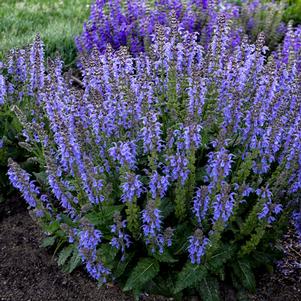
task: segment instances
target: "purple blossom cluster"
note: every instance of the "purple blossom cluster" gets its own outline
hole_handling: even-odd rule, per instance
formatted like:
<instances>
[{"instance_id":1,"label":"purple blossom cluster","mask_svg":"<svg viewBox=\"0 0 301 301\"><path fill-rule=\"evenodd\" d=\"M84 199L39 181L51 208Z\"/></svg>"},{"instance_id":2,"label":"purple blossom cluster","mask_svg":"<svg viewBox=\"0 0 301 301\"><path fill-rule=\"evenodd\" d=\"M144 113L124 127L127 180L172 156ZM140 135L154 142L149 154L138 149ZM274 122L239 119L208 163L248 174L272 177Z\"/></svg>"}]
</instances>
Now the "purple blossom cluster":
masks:
<instances>
[{"instance_id":1,"label":"purple blossom cluster","mask_svg":"<svg viewBox=\"0 0 301 301\"><path fill-rule=\"evenodd\" d=\"M0 60L0 105L7 103L15 103L22 100L26 97L40 94L41 91L44 85L45 71L44 46L42 41L38 34L33 44L27 49L12 49L2 63Z\"/></svg>"},{"instance_id":2,"label":"purple blossom cluster","mask_svg":"<svg viewBox=\"0 0 301 301\"><path fill-rule=\"evenodd\" d=\"M152 41L152 35L155 33L157 24L170 27L171 29L177 27L189 32L198 32L200 36L199 40L207 46L215 29L215 24L219 13L224 13L226 17L232 20L235 25L231 30L231 40L233 46L237 45L240 41L244 33L248 32L254 39L261 30L266 28L266 32L270 33L272 42L276 41L282 37L285 30L285 25L281 21L284 6L280 3L267 4L266 1L257 0L247 1L242 1L242 7L232 1L214 0L191 0L187 1L175 0L162 0L151 2L144 0L124 1L118 0L109 1L103 0L96 0L91 7L91 13L88 21L84 24L82 34L76 38L77 49L81 53L89 52L96 46L100 52L105 51L107 44L111 44L114 49L118 49L122 46L128 46L131 53L135 55L148 50ZM267 10L270 17L273 21L272 25L262 17L262 11ZM182 56L182 51L183 45L179 45L179 50L178 55ZM180 61L177 67L181 68Z\"/></svg>"},{"instance_id":3,"label":"purple blossom cluster","mask_svg":"<svg viewBox=\"0 0 301 301\"><path fill-rule=\"evenodd\" d=\"M154 254L157 248L160 253L164 253L164 245L170 247L172 243L171 239L173 233L166 229L166 235L162 234L162 217L161 212L156 206L156 202L150 199L147 204L145 209L141 212L143 225L142 226L144 238L147 245L150 245L152 254L153 252ZM167 232L170 232L169 235Z\"/></svg>"},{"instance_id":4,"label":"purple blossom cluster","mask_svg":"<svg viewBox=\"0 0 301 301\"><path fill-rule=\"evenodd\" d=\"M201 258L205 255L206 249L206 247L209 243L210 242L208 238L204 237L203 232L199 229L197 229L193 235L189 237L189 248L188 246L189 257L192 264L201 264Z\"/></svg>"},{"instance_id":5,"label":"purple blossom cluster","mask_svg":"<svg viewBox=\"0 0 301 301\"><path fill-rule=\"evenodd\" d=\"M24 199L32 210L33 208L34 210L35 217L40 218L44 217L47 214L51 216L53 215L53 207L49 200L48 196L42 193L40 188L37 186L35 181L31 179L31 175L23 169L15 162L9 158L8 163L9 168L7 173L10 181L14 188L18 189L21 192Z\"/></svg>"},{"instance_id":6,"label":"purple blossom cluster","mask_svg":"<svg viewBox=\"0 0 301 301\"><path fill-rule=\"evenodd\" d=\"M195 215L197 219L198 223L202 224L201 223L203 219L204 220L208 212L210 201L210 197L208 191L208 187L206 186L202 186L201 188L197 188L195 197L193 199L193 212Z\"/></svg>"},{"instance_id":7,"label":"purple blossom cluster","mask_svg":"<svg viewBox=\"0 0 301 301\"><path fill-rule=\"evenodd\" d=\"M263 204L262 211L258 213L258 218L261 219L267 219L267 222L270 224L276 221L276 216L280 214L282 212L283 208L282 204L276 204L272 202L272 193L267 186L264 188L258 189L256 190L256 194L260 197L263 202Z\"/></svg>"},{"instance_id":8,"label":"purple blossom cluster","mask_svg":"<svg viewBox=\"0 0 301 301\"><path fill-rule=\"evenodd\" d=\"M110 276L110 270L106 268L103 264L97 257L97 244L101 243L102 235L101 231L97 230L91 225L84 224L83 229L78 232L78 248L82 261L86 265L86 269L93 278L103 283L105 283L109 274Z\"/></svg>"},{"instance_id":9,"label":"purple blossom cluster","mask_svg":"<svg viewBox=\"0 0 301 301\"><path fill-rule=\"evenodd\" d=\"M37 200L40 194L40 189L36 186L34 181L29 179L32 177L27 172L20 168L20 166L11 160L9 163L9 167L8 174L10 181L14 187L18 189L22 194L23 197L30 207L34 207L33 208L37 206Z\"/></svg>"},{"instance_id":10,"label":"purple blossom cluster","mask_svg":"<svg viewBox=\"0 0 301 301\"><path fill-rule=\"evenodd\" d=\"M122 255L121 260L124 260L124 256L126 248L130 248L131 240L129 235L125 233L127 221L125 220L121 220L121 217L119 213L116 213L114 217L114 223L111 227L111 231L114 235L111 240L110 243L111 246L122 252Z\"/></svg>"}]
</instances>

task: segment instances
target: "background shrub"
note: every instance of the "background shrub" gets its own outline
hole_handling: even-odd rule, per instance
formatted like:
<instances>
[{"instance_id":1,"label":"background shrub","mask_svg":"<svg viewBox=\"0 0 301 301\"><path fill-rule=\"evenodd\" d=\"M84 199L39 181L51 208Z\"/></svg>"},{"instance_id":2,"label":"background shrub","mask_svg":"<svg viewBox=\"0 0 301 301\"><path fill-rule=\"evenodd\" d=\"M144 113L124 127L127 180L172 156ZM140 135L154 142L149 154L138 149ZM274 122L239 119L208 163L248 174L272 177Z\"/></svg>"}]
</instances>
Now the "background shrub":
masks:
<instances>
[{"instance_id":1,"label":"background shrub","mask_svg":"<svg viewBox=\"0 0 301 301\"><path fill-rule=\"evenodd\" d=\"M252 0L239 2L231 1L216 1L210 0L206 1L192 0L186 2L166 0L154 1L137 0L129 2L125 2L121 0L109 1L96 0L92 6L90 16L88 22L84 24L82 34L76 38L77 49L81 53L86 52L90 52L93 47L97 47L99 51L103 51L109 42L115 50L122 46L128 46L132 54L136 54L147 49L151 41L151 36L154 32L156 23L170 26L168 15L171 10L175 10L177 18L181 27L190 32L198 32L203 41L203 45L207 45L211 38L218 13L222 13L236 25L232 27L233 43L238 43L246 32L254 43L258 34L263 30L267 35L267 45L273 48L282 37L285 31L285 25L282 21L282 17L284 10L284 6L283 2L276 2Z\"/></svg>"},{"instance_id":2,"label":"background shrub","mask_svg":"<svg viewBox=\"0 0 301 301\"><path fill-rule=\"evenodd\" d=\"M288 2L289 4L286 10L285 9L284 19L287 23L288 22L291 20L293 20L295 25L300 24L301 24L301 1L299 0L289 0Z\"/></svg>"}]
</instances>

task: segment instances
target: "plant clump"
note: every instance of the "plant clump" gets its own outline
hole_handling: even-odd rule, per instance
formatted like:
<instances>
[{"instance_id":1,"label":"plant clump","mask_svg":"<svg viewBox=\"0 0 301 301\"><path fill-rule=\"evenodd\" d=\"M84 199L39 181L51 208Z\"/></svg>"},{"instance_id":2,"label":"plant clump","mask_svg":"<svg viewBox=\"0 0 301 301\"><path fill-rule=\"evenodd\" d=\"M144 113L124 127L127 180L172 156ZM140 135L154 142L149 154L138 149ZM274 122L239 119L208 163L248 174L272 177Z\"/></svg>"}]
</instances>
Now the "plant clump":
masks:
<instances>
[{"instance_id":1,"label":"plant clump","mask_svg":"<svg viewBox=\"0 0 301 301\"><path fill-rule=\"evenodd\" d=\"M8 174L11 182L23 195L31 210L33 216L48 234L45 246L57 245L60 265L69 272L82 263L90 275L100 283L117 280L125 291L132 291L136 296L145 291L181 298L183 293L200 294L204 300L217 300L219 282L230 281L241 294L255 289L255 272L257 268L270 265L277 256L275 245L292 216L300 231L301 145L301 64L300 29L295 29L289 24L284 40L275 52L269 52L264 34L260 33L253 44L245 34L239 41L233 34L233 20L223 13L218 12L212 24L212 33L207 44L202 43L202 34L184 28L174 9L168 14L168 25L155 22L148 49L138 53L122 45L94 46L80 55L79 64L82 77L82 89L76 88L68 74L64 74L62 61L58 58L45 64L42 43L38 36L29 53L29 63L33 67L25 73L15 71L22 82L32 106L30 113L15 103L12 108L23 128L24 147L33 154L32 161L39 165L39 172L28 173L10 158ZM2 90L7 103L10 93L5 90L11 83L3 77ZM10 64L18 71L22 65L19 56Z\"/></svg>"}]
</instances>

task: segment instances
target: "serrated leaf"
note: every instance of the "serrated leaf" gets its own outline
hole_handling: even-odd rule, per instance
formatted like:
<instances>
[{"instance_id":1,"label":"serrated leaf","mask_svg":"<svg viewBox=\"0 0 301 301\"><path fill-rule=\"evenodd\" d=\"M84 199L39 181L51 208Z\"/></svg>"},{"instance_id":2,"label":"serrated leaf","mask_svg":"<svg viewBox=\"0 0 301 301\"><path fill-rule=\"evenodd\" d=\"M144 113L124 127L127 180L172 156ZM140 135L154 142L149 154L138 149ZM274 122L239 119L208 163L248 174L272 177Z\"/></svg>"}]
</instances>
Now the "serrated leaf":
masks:
<instances>
[{"instance_id":1,"label":"serrated leaf","mask_svg":"<svg viewBox=\"0 0 301 301\"><path fill-rule=\"evenodd\" d=\"M159 208L161 212L162 218L164 219L168 217L174 210L174 206L172 202L170 202L168 198L164 198L160 203L160 208Z\"/></svg>"},{"instance_id":2,"label":"serrated leaf","mask_svg":"<svg viewBox=\"0 0 301 301\"><path fill-rule=\"evenodd\" d=\"M237 260L236 264L233 265L233 269L235 274L245 288L253 292L255 291L256 285L255 277L250 264L246 259L239 259L241 260Z\"/></svg>"},{"instance_id":3,"label":"serrated leaf","mask_svg":"<svg viewBox=\"0 0 301 301\"><path fill-rule=\"evenodd\" d=\"M208 258L207 257L208 265L209 269L215 273L218 273L219 271L224 265L228 260L230 260L235 252L235 250L234 246L223 244L219 250L218 250Z\"/></svg>"},{"instance_id":4,"label":"serrated leaf","mask_svg":"<svg viewBox=\"0 0 301 301\"><path fill-rule=\"evenodd\" d=\"M211 301L219 301L220 299L219 288L219 284L217 279L213 277L207 277L203 279L198 287L198 290L202 299L202 300Z\"/></svg>"},{"instance_id":5,"label":"serrated leaf","mask_svg":"<svg viewBox=\"0 0 301 301\"><path fill-rule=\"evenodd\" d=\"M159 272L160 268L159 264L156 259L148 258L142 258L144 259L140 259L138 263L131 273L123 289L124 291L128 291L133 289L138 290L142 289L145 284L156 276Z\"/></svg>"},{"instance_id":6,"label":"serrated leaf","mask_svg":"<svg viewBox=\"0 0 301 301\"><path fill-rule=\"evenodd\" d=\"M58 221L56 220L50 223L51 224L45 225L43 226L43 230L48 233L52 234L57 231L60 227L60 225Z\"/></svg>"},{"instance_id":7,"label":"serrated leaf","mask_svg":"<svg viewBox=\"0 0 301 301\"><path fill-rule=\"evenodd\" d=\"M188 247L189 242L187 239L187 238L191 233L193 230L190 224L186 223L180 223L176 228L173 241L173 247L172 247L174 251L173 253L176 255L178 255L182 253L186 253L186 251Z\"/></svg>"},{"instance_id":8,"label":"serrated leaf","mask_svg":"<svg viewBox=\"0 0 301 301\"><path fill-rule=\"evenodd\" d=\"M44 238L41 244L41 247L45 248L48 247L53 246L56 240L56 237L55 236L52 236Z\"/></svg>"},{"instance_id":9,"label":"serrated leaf","mask_svg":"<svg viewBox=\"0 0 301 301\"><path fill-rule=\"evenodd\" d=\"M187 263L186 263L182 270L178 275L174 291L175 295L181 291L186 288L190 287L195 286L207 276L207 270L205 266L199 265L193 265L193 264L189 262Z\"/></svg>"},{"instance_id":10,"label":"serrated leaf","mask_svg":"<svg viewBox=\"0 0 301 301\"><path fill-rule=\"evenodd\" d=\"M39 185L46 186L47 186L47 176L46 172L43 171L38 173L34 172L33 173L36 178L36 180L41 184Z\"/></svg>"},{"instance_id":11,"label":"serrated leaf","mask_svg":"<svg viewBox=\"0 0 301 301\"><path fill-rule=\"evenodd\" d=\"M133 258L135 254L136 253L132 253L125 255L124 261L119 260L117 264L116 265L114 273L115 278L117 278L121 277L124 272L126 268Z\"/></svg>"},{"instance_id":12,"label":"serrated leaf","mask_svg":"<svg viewBox=\"0 0 301 301\"><path fill-rule=\"evenodd\" d=\"M112 247L109 243L104 243L106 244L102 244L98 251L99 255L100 255L101 259L105 266L113 265L112 264L118 252L118 250L117 249Z\"/></svg>"},{"instance_id":13,"label":"serrated leaf","mask_svg":"<svg viewBox=\"0 0 301 301\"><path fill-rule=\"evenodd\" d=\"M152 256L160 262L170 263L174 263L178 261L177 259L173 258L167 250L163 250L165 251L161 254L157 253L152 254Z\"/></svg>"},{"instance_id":14,"label":"serrated leaf","mask_svg":"<svg viewBox=\"0 0 301 301\"><path fill-rule=\"evenodd\" d=\"M74 246L72 245L70 245L66 247L61 251L60 252L58 258L58 265L60 266L64 265L66 261L69 257L70 256L71 256L73 249L74 251Z\"/></svg>"},{"instance_id":15,"label":"serrated leaf","mask_svg":"<svg viewBox=\"0 0 301 301\"><path fill-rule=\"evenodd\" d=\"M72 256L64 269L67 273L71 273L73 270L79 266L81 262L81 258L77 250L75 248Z\"/></svg>"},{"instance_id":16,"label":"serrated leaf","mask_svg":"<svg viewBox=\"0 0 301 301\"><path fill-rule=\"evenodd\" d=\"M164 275L156 277L155 281L153 280L148 282L147 287L147 292L151 293L153 295L167 296L168 297L172 295L173 295L174 285L174 274L170 275Z\"/></svg>"},{"instance_id":17,"label":"serrated leaf","mask_svg":"<svg viewBox=\"0 0 301 301\"><path fill-rule=\"evenodd\" d=\"M124 205L121 205L117 206L104 206L102 207L100 212L92 212L85 215L86 218L94 225L106 225L112 221L113 219L114 214L117 210L119 212L123 209Z\"/></svg>"}]
</instances>

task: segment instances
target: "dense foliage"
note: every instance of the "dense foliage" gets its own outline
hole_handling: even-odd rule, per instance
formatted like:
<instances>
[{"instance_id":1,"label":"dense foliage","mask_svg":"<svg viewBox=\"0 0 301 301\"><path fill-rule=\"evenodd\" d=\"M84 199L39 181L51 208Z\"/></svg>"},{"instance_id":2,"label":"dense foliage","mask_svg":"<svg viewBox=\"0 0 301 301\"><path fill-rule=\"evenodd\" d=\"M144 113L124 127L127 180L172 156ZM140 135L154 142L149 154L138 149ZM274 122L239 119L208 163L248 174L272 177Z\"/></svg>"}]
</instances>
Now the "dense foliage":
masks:
<instances>
[{"instance_id":1,"label":"dense foliage","mask_svg":"<svg viewBox=\"0 0 301 301\"><path fill-rule=\"evenodd\" d=\"M32 172L10 159L8 175L13 186L21 192L33 216L48 235L43 246L55 246L59 256L58 262L68 273L82 263L90 275L101 283L118 280L125 291L132 291L136 296L145 291L181 298L182 294L200 294L204 300L218 300L220 281L232 282L242 298L246 290L255 291L255 269L270 266L277 255L277 242L292 216L297 229L301 233L300 195L301 179L301 29L289 25L283 41L273 53L266 46L264 34L260 33L253 44L253 36L237 34L237 18L226 11L206 10L214 15L199 28L210 28L209 33L184 26L183 19L193 18L191 11L185 18L174 9L165 15L166 22L161 23L155 8L152 29L147 35L148 42L141 41L144 52L139 52L137 48L123 46L108 40L99 41L80 53L79 62L82 79L73 84L71 75L63 72L63 63L59 58L45 62L42 42L38 36L30 49L13 51L3 66L0 78L0 102L3 108L11 108L23 129L24 140L20 144L31 156L28 161L35 164ZM134 20L130 30L137 30L144 20ZM153 11L146 10L148 17ZM113 27L122 27L122 22ZM97 1L98 6L106 3Z\"/></svg>"},{"instance_id":2,"label":"dense foliage","mask_svg":"<svg viewBox=\"0 0 301 301\"><path fill-rule=\"evenodd\" d=\"M288 3L289 4L284 13L284 20L288 21L293 20L294 20L294 23L299 24L301 24L301 1L299 0L289 0Z\"/></svg>"}]
</instances>

